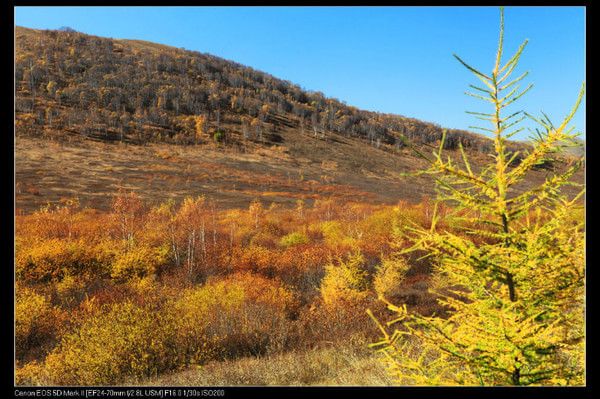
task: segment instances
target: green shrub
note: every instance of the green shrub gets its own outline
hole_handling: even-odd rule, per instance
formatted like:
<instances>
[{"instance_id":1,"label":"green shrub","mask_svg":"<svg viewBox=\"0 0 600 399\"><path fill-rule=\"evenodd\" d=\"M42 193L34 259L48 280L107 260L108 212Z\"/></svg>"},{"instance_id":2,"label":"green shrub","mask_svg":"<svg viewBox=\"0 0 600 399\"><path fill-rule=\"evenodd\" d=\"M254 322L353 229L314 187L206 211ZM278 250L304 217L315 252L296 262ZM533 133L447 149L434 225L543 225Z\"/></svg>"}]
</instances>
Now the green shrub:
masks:
<instances>
[{"instance_id":1,"label":"green shrub","mask_svg":"<svg viewBox=\"0 0 600 399\"><path fill-rule=\"evenodd\" d=\"M218 130L214 133L213 137L214 141L218 142L222 142L223 141L225 137L225 134L222 130Z\"/></svg>"},{"instance_id":2,"label":"green shrub","mask_svg":"<svg viewBox=\"0 0 600 399\"><path fill-rule=\"evenodd\" d=\"M282 247L286 247L286 248L291 246L303 244L307 244L309 241L308 237L304 233L300 232L293 232L289 234L288 234L280 239L280 244Z\"/></svg>"}]
</instances>

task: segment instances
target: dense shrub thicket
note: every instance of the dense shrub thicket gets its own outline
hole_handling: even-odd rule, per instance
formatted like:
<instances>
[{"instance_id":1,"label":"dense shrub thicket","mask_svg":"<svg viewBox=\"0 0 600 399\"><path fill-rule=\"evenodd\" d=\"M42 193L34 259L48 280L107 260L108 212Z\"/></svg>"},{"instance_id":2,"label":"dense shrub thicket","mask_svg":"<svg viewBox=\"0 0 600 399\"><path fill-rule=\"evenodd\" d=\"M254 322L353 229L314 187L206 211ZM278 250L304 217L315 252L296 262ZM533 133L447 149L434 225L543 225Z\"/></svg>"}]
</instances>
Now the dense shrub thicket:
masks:
<instances>
[{"instance_id":1,"label":"dense shrub thicket","mask_svg":"<svg viewBox=\"0 0 600 399\"><path fill-rule=\"evenodd\" d=\"M76 200L66 200L57 206L43 208L33 214L17 216L16 249L17 306L16 311L17 383L22 384L113 384L128 380L144 380L165 372L243 356L262 356L352 341L363 346L376 335L363 309L370 307L380 314L384 309L376 302L377 292L388 292L394 284L400 301L412 300L412 306L427 315L435 309L426 291L426 273L409 267L415 259L390 259L393 229L410 221L425 226L432 209L428 201L416 206L402 203L395 207L321 201L308 208L303 202L293 209L266 207L256 200L247 209L221 210L205 197L188 198L179 204L170 202L150 207L132 193L116 193L110 213L81 208Z\"/></svg>"},{"instance_id":2,"label":"dense shrub thicket","mask_svg":"<svg viewBox=\"0 0 600 399\"><path fill-rule=\"evenodd\" d=\"M110 213L80 209L76 202L45 208L30 215L17 215L16 246L17 293L16 312L17 384L112 384L126 381L142 381L166 372L244 356L260 356L348 343L365 346L377 338L377 332L364 310L369 307L377 318L387 319L383 298L425 317L448 314L448 307L435 301L439 296L427 290L440 283L430 277L431 265L419 252L401 253L412 246L405 233L419 229L429 229L432 216L451 212L451 208L436 206L428 200L417 205L377 206L353 203L338 204L327 201L316 202L312 208L299 203L296 209L267 208L255 200L248 209L220 210L204 197L186 199L180 204L171 202L152 207L143 203L134 193L117 193ZM440 220L438 226L462 238L465 225ZM406 353L418 352L418 342ZM475 215L463 209L462 218ZM575 220L582 215L570 213Z\"/></svg>"}]
</instances>

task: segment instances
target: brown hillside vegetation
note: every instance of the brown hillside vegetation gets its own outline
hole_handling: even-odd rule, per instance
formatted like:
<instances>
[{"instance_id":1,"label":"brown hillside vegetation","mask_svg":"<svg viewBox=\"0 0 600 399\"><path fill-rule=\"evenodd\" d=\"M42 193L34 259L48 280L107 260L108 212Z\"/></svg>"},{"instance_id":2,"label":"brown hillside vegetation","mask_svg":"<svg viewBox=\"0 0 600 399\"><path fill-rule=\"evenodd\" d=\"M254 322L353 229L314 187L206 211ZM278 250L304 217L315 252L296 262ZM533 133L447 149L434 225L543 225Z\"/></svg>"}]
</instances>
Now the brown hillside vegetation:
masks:
<instances>
[{"instance_id":1,"label":"brown hillside vegetation","mask_svg":"<svg viewBox=\"0 0 600 399\"><path fill-rule=\"evenodd\" d=\"M49 203L58 205L62 198L78 197L82 205L104 210L109 210L112 196L120 189L135 191L148 202L157 203L171 198L180 201L187 195L207 195L219 202L222 207L245 207L256 197L266 204L275 203L291 207L300 199L310 204L316 199L335 199L387 204L395 204L400 198L417 204L425 196L434 197L433 183L429 177L404 175L424 167L424 161L407 149L392 153L368 146L356 139L338 137L335 143L290 131L282 132L286 144L267 147L254 145L251 151L241 152L211 144L200 146L176 146L158 143L141 146L86 141L73 143L17 137L15 148L16 176L16 206L19 211L30 212ZM541 168L528 176L529 185L544 181L549 171ZM483 160L486 155L473 153L473 161ZM583 173L579 172L575 179L583 181Z\"/></svg>"},{"instance_id":2,"label":"brown hillside vegetation","mask_svg":"<svg viewBox=\"0 0 600 399\"><path fill-rule=\"evenodd\" d=\"M311 132L316 137L336 133L364 140L377 147L385 145L402 148L408 140L421 143L433 143L441 138L441 127L401 116L362 111L319 93L308 92L295 85L245 66L210 55L136 40L119 40L97 37L69 31L43 31L16 27L16 49L17 133L38 136L76 136L100 140L144 143L148 142L195 143L217 140L227 144L243 147L246 142L275 143L282 141L279 132L286 127ZM490 141L478 135L462 131L451 131L448 147L456 147L459 141L467 148L490 149Z\"/></svg>"},{"instance_id":3,"label":"brown hillside vegetation","mask_svg":"<svg viewBox=\"0 0 600 399\"><path fill-rule=\"evenodd\" d=\"M99 38L75 32L35 30L17 27L16 32L16 193L17 209L29 212L49 203L58 204L61 198L78 197L83 205L106 210L110 205L110 197L119 189L135 190L146 200L157 203L170 198L181 200L187 195L208 194L226 207L247 206L253 198L262 197L265 202L294 204L297 199L339 198L391 204L402 198L417 203L424 195L433 196L433 185L428 177L408 177L401 174L422 169L425 163L407 146L409 142L426 155L439 143L442 130L439 126L404 117L363 111L244 66L212 56L142 41ZM460 141L472 157L475 168L486 160L491 141L481 135L450 130L445 147L454 150ZM530 178L536 181L543 180L548 171L541 169ZM458 159L458 151L449 151L452 157Z\"/></svg>"}]
</instances>

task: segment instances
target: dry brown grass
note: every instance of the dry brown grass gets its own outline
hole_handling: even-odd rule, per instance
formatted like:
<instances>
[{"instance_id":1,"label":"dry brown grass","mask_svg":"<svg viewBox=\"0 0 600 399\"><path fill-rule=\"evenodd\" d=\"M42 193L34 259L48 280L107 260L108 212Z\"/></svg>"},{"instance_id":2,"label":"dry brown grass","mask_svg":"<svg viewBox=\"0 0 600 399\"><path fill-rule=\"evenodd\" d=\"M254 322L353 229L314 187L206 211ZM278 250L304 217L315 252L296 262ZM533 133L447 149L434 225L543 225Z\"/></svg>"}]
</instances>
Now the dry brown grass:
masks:
<instances>
[{"instance_id":1,"label":"dry brown grass","mask_svg":"<svg viewBox=\"0 0 600 399\"><path fill-rule=\"evenodd\" d=\"M377 358L378 354L368 349L366 343L355 345L341 345L302 351L296 351L264 357L250 357L233 360L212 362L198 368L163 375L155 379L142 381L129 381L124 385L171 386L314 386L386 386L393 385L393 381L388 375L383 365Z\"/></svg>"},{"instance_id":2,"label":"dry brown grass","mask_svg":"<svg viewBox=\"0 0 600 399\"><path fill-rule=\"evenodd\" d=\"M292 205L299 199L313 200L329 198L392 204L400 197L417 203L423 194L428 194L430 185L400 177L397 172L414 169L415 157L403 157L369 147L357 140L340 138L341 143L329 143L306 136L299 137L297 132L283 132L286 148L280 146L253 148L245 153L228 148L217 148L212 145L194 146L179 146L164 144L140 146L94 142L60 143L43 139L17 138L15 147L17 192L17 208L28 212L48 203L55 203L64 197L79 197L83 205L98 209L108 210L112 194L120 188L136 191L147 201L157 203L172 198L179 200L188 195L207 195L228 208L246 207L252 199L265 196L267 201Z\"/></svg>"},{"instance_id":3,"label":"dry brown grass","mask_svg":"<svg viewBox=\"0 0 600 399\"><path fill-rule=\"evenodd\" d=\"M79 197L82 205L97 209L108 210L113 193L121 189L136 191L148 203L159 203L172 198L179 201L186 196L206 195L219 202L222 208L244 208L255 198L265 197L265 201L293 206L298 199L305 199L310 206L313 200L330 198L343 201L356 201L380 204L394 204L401 200L417 203L425 196L433 196L433 182L427 177L408 177L401 174L423 169L423 161L407 150L394 153L366 145L362 141L336 135L335 141L321 140L291 129L281 132L285 146L264 147L249 143L247 148L216 147L213 143L199 146L184 146L165 144L152 144L144 146L105 143L91 141L63 142L17 137L15 145L16 179L16 208L29 213L48 203L56 203L64 197ZM528 184L539 183L545 179L547 171L539 170L532 173ZM472 153L471 157L475 169L486 158L484 154ZM579 172L575 179L583 181L583 173ZM450 156L458 155L448 150Z\"/></svg>"}]
</instances>

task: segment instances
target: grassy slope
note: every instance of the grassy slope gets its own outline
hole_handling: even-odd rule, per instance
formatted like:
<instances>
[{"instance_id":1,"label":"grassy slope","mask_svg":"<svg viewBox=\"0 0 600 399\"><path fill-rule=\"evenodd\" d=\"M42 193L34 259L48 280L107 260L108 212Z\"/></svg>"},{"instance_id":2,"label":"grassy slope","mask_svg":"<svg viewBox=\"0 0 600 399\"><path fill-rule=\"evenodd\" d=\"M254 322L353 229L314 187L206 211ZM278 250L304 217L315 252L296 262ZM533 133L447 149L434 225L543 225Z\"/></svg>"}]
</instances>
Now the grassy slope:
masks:
<instances>
[{"instance_id":1,"label":"grassy slope","mask_svg":"<svg viewBox=\"0 0 600 399\"><path fill-rule=\"evenodd\" d=\"M121 188L135 191L152 204L172 198L179 200L189 195L206 195L218 201L220 207L228 208L245 207L255 198L262 198L264 202L291 205L301 198L310 205L313 200L331 198L338 200L393 204L400 200L419 202L424 195L434 196L433 183L428 177L401 176L402 173L418 171L425 167L424 161L411 154L409 149L396 154L371 147L356 139L350 139L335 135L335 142L313 138L310 134L301 135L290 130L282 132L284 140L281 146L267 147L255 145L243 153L236 150L219 148L212 145L188 146L157 144L138 146L94 142L60 143L39 139L17 137L15 149L16 175L16 207L28 213L50 202L54 203L65 197L79 197L82 205L105 210L109 208L113 195ZM540 184L548 172L540 169L529 176L529 183ZM484 155L473 153L474 165L482 164ZM583 181L583 171L576 175L577 181Z\"/></svg>"},{"instance_id":2,"label":"grassy slope","mask_svg":"<svg viewBox=\"0 0 600 399\"><path fill-rule=\"evenodd\" d=\"M137 146L89 142L66 144L19 137L16 141L17 208L31 211L48 202L55 202L64 197L79 196L83 204L104 210L110 206L111 195L121 188L136 191L149 202L163 201L169 198L180 199L187 195L205 194L218 200L222 207L245 207L253 198L262 197L268 202L292 204L300 198L310 202L315 199L332 197L337 199L383 203L396 203L400 198L416 202L425 194L432 194L430 186L421 179L401 177L400 172L415 170L422 165L420 160L405 153L399 156L368 146L358 140L336 137L337 143L316 139L307 134L301 137L291 132L284 132L284 145L272 147L253 147L247 153L210 146L179 146L164 144Z\"/></svg>"}]
</instances>

